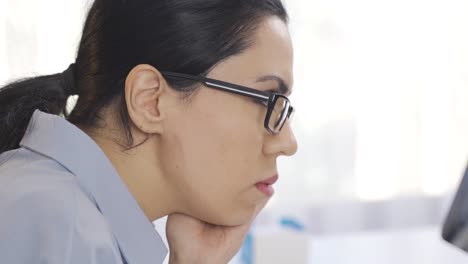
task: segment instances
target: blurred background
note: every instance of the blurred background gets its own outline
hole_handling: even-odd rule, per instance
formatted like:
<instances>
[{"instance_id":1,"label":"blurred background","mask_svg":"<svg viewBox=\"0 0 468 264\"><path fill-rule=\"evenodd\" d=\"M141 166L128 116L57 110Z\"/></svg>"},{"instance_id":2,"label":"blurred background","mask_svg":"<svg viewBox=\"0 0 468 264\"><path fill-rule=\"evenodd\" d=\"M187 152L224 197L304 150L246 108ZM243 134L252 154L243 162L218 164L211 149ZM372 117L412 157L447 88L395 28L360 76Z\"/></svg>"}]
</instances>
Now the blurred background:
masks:
<instances>
[{"instance_id":1,"label":"blurred background","mask_svg":"<svg viewBox=\"0 0 468 264\"><path fill-rule=\"evenodd\" d=\"M276 185L276 194L256 222L256 227L279 226L286 218L310 238L308 263L467 263L468 256L440 240L440 228L468 159L468 0L396 0L392 1L372 0L313 0L307 1L285 0L291 19L290 27L295 47L295 77L294 92L291 99L297 109L293 125L299 144L299 150L294 158L279 159L280 180ZM0 0L0 85L20 77L61 72L73 62L87 8L91 1L77 0Z\"/></svg>"}]
</instances>

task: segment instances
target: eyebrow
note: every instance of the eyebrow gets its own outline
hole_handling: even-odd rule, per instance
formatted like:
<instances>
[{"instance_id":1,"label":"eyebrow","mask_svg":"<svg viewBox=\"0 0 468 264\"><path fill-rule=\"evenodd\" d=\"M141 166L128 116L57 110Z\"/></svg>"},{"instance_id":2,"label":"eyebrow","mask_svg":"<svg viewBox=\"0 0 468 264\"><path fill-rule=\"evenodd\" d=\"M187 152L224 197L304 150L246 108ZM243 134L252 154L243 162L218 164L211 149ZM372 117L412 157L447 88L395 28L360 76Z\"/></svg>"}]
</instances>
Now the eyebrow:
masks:
<instances>
[{"instance_id":1,"label":"eyebrow","mask_svg":"<svg viewBox=\"0 0 468 264\"><path fill-rule=\"evenodd\" d=\"M262 76L257 78L256 83L260 82L275 81L279 84L278 88L268 90L268 92L273 92L285 95L287 95L291 93L291 89L288 87L283 79L277 76L273 75L265 75L267 76Z\"/></svg>"}]
</instances>

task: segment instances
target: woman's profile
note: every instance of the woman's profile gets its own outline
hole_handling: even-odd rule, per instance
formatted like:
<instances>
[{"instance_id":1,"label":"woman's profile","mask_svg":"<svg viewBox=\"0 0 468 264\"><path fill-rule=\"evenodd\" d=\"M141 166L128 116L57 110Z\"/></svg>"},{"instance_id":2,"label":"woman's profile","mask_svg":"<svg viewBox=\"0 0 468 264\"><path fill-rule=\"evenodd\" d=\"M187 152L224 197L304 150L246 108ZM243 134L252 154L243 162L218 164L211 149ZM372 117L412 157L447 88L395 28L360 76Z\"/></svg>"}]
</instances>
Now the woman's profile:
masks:
<instances>
[{"instance_id":1,"label":"woman's profile","mask_svg":"<svg viewBox=\"0 0 468 264\"><path fill-rule=\"evenodd\" d=\"M0 89L0 263L126 263L130 264L161 263L169 252L169 263L226 263L236 254L254 218L274 193L272 185L278 180L277 159L281 155L290 156L296 152L297 144L289 123L294 111L288 97L292 90L293 53L286 10L280 0L94 0L87 16L75 60L63 73L29 78L11 83ZM169 246L168 250L152 225L152 221L168 215L166 230ZM76 106L68 113L66 103L70 95L78 95Z\"/></svg>"}]
</instances>

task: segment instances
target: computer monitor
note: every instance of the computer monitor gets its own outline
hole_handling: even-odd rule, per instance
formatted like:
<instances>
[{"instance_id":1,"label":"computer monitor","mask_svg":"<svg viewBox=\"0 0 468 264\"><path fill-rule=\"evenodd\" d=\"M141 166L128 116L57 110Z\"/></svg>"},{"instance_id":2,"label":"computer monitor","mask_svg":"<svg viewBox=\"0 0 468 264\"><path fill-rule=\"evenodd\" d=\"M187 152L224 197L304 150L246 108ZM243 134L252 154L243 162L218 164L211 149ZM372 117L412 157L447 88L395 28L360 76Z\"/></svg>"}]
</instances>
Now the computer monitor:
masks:
<instances>
[{"instance_id":1,"label":"computer monitor","mask_svg":"<svg viewBox=\"0 0 468 264\"><path fill-rule=\"evenodd\" d=\"M460 183L454 199L452 203L448 214L444 222L442 231L442 235L443 239L468 253L468 166L465 171L464 175Z\"/></svg>"}]
</instances>

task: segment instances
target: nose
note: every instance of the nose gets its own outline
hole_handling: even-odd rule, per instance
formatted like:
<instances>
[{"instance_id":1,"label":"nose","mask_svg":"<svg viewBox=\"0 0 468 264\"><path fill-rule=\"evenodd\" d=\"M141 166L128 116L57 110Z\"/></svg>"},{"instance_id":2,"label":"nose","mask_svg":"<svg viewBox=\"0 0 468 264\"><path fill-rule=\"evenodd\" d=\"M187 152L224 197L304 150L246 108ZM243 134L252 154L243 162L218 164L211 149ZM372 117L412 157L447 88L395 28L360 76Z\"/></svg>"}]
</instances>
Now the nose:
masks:
<instances>
[{"instance_id":1,"label":"nose","mask_svg":"<svg viewBox=\"0 0 468 264\"><path fill-rule=\"evenodd\" d=\"M264 146L264 153L267 155L271 155L282 156L280 155L288 156L292 156L297 152L298 146L296 138L288 121L287 121L280 132L274 135L269 135L266 140Z\"/></svg>"}]
</instances>

